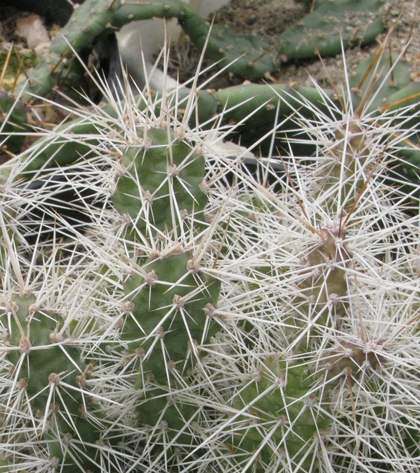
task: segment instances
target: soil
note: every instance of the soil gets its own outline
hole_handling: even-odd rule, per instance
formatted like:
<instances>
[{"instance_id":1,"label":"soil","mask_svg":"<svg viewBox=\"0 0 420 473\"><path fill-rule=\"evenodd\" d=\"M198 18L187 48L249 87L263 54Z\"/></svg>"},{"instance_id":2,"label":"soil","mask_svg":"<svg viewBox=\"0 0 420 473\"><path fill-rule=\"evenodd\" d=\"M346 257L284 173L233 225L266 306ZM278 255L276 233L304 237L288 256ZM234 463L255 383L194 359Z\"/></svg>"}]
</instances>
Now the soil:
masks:
<instances>
[{"instance_id":1,"label":"soil","mask_svg":"<svg viewBox=\"0 0 420 473\"><path fill-rule=\"evenodd\" d=\"M387 11L386 18L387 32L379 36L375 42L367 46L346 50L345 64L342 55L323 58L322 62L317 58L305 60L282 62L278 70L269 80L286 84L312 85L312 79L322 86L329 86L331 81L337 84L343 80L345 67L351 71L365 58L377 50L384 42L389 32L389 43L393 51L401 52L406 48L404 59L409 62L412 80L420 80L420 0L393 0L383 9ZM300 1L294 0L232 0L230 4L216 12L215 22L227 25L238 32L255 34L270 45L275 47L278 36L289 27L296 23L308 13L309 7ZM181 79L188 78L188 74L192 73L199 57L199 53L192 45L188 44L188 40L184 40L173 53L178 59L174 65L178 66L181 57L181 70L185 72ZM240 79L231 77L217 78L209 86L213 88L220 88L240 83Z\"/></svg>"}]
</instances>

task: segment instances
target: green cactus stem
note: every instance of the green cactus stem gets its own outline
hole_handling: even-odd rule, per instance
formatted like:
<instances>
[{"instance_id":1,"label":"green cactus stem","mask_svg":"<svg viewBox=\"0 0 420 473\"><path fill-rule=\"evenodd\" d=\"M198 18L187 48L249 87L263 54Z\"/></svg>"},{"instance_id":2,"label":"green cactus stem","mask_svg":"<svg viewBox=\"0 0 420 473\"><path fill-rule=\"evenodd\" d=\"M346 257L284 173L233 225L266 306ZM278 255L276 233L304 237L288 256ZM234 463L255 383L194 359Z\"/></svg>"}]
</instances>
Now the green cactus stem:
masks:
<instances>
[{"instance_id":1,"label":"green cactus stem","mask_svg":"<svg viewBox=\"0 0 420 473\"><path fill-rule=\"evenodd\" d=\"M181 25L192 41L201 50L205 48L205 55L218 63L219 67L227 67L229 71L240 77L245 77L252 80L261 78L277 69L276 54L269 45L265 43L260 39L253 35L238 34L227 27L214 24L210 26L196 11L186 5L183 12L178 18Z\"/></svg>"},{"instance_id":2,"label":"green cactus stem","mask_svg":"<svg viewBox=\"0 0 420 473\"><path fill-rule=\"evenodd\" d=\"M222 66L228 66L236 74L250 78L260 78L275 68L275 55L266 44L253 35L237 35L230 30L214 25L211 29L201 16L182 2L178 0L144 2L127 4L122 4L120 0L89 0L76 7L68 23L53 40L48 53L37 66L28 71L28 81L21 81L17 89L18 93L23 91L22 97L24 101L36 101L38 96L45 97L56 86L64 75L68 75L75 60L74 56L93 44L100 35L116 31L129 22L136 20L156 18L178 18L185 31L199 47L202 49L211 30L206 52L213 60L220 61Z\"/></svg>"},{"instance_id":3,"label":"green cactus stem","mask_svg":"<svg viewBox=\"0 0 420 473\"><path fill-rule=\"evenodd\" d=\"M67 71L69 64L69 59L73 56L74 52L80 53L82 49L90 46L95 38L107 28L112 20L114 12L121 5L119 0L112 1L106 0L89 0L76 8L68 23L53 40L48 53L42 58L37 66L28 72L28 81L23 81L18 86L16 91L21 92L23 88L22 99L25 101L33 101L35 96L45 97L57 84L61 76Z\"/></svg>"},{"instance_id":4,"label":"green cactus stem","mask_svg":"<svg viewBox=\"0 0 420 473\"><path fill-rule=\"evenodd\" d=\"M101 416L92 398L85 389L85 384L91 373L92 367L86 365L81 357L81 349L75 345L72 337L63 333L59 317L37 310L36 298L32 296L24 298L15 296L10 302L9 323L4 325L7 331L4 335L8 349L8 359L13 368L12 374L14 395L9 399L18 398L20 402L11 404L4 414L12 424L23 416L28 418L28 428L33 429L33 436L38 438L39 446L43 445L47 450L51 462L56 463L59 470L65 472L83 471L102 472L100 448L94 447L106 441L102 438L100 423ZM1 319L7 319L5 314Z\"/></svg>"},{"instance_id":5,"label":"green cactus stem","mask_svg":"<svg viewBox=\"0 0 420 473\"><path fill-rule=\"evenodd\" d=\"M266 359L262 365L257 368L257 372L245 377L242 390L235 399L234 405L241 414L235 421L233 434L234 443L230 446L238 463L244 463L252 457L255 471L264 472L275 453L280 451L285 465L296 473L309 473L318 467L318 460L321 442L325 444L324 448L328 448L328 429L334 421L335 414L331 409L331 395L346 380L347 376L352 376L356 379L371 368L375 368L381 363L373 353L365 353L361 348L348 346L347 351L336 354L332 351L326 355L325 361L316 368L303 358L295 361L272 357ZM333 380L325 386L325 380ZM264 424L264 430L259 428ZM267 442L268 431L270 436Z\"/></svg>"},{"instance_id":6,"label":"green cactus stem","mask_svg":"<svg viewBox=\"0 0 420 473\"><path fill-rule=\"evenodd\" d=\"M154 240L158 234L168 231L170 235L177 235L183 219L191 215L199 221L207 200L205 193L200 188L204 174L205 161L203 156L197 153L191 145L182 140L176 138L172 132L166 129L156 129L139 130L139 138L143 140L143 146L129 148L123 155L120 162L122 173L112 198L116 208L122 215L127 214L136 222L137 229L143 236Z\"/></svg>"},{"instance_id":7,"label":"green cactus stem","mask_svg":"<svg viewBox=\"0 0 420 473\"><path fill-rule=\"evenodd\" d=\"M192 268L192 255L188 252L145 263L144 269L148 273L144 276L137 275L129 278L123 287L133 308L126 316L122 331L121 340L127 345L129 355L138 357L140 365L136 387L144 397L139 402L136 410L141 424L151 427L155 427L164 420L171 438L184 429L185 418L192 419L196 410L170 395L187 388L189 372L198 362L200 346L205 345L220 328L209 316L209 307L216 307L220 289L220 282ZM180 382L179 377L183 377L184 383ZM178 372L178 377L171 374Z\"/></svg>"},{"instance_id":8,"label":"green cactus stem","mask_svg":"<svg viewBox=\"0 0 420 473\"><path fill-rule=\"evenodd\" d=\"M134 2L123 4L115 13L112 20L112 26L119 29L126 24L132 21L155 18L170 18L177 17L182 14L185 4L179 0L154 0L150 2L135 3Z\"/></svg>"},{"instance_id":9,"label":"green cactus stem","mask_svg":"<svg viewBox=\"0 0 420 473\"><path fill-rule=\"evenodd\" d=\"M182 401L182 392L189 387L189 373L200 360L200 350L220 328L209 315L218 302L221 283L201 270L199 261L193 252L183 250L186 240L183 236L186 230L194 239L205 229L203 212L208 199L201 187L205 173L205 158L187 141L176 137L174 133L165 128L149 128L139 129L138 138L144 143L127 148L120 161L122 170L112 197L114 205L127 222L126 238L132 240L136 267L141 267L140 272L129 277L124 283L126 314L122 323L121 340L126 358L137 360L136 387L140 395L135 411L141 426L149 430L155 438L152 449L158 456L159 446L168 451L168 445L174 440L185 449L198 442L185 424L187 418L191 423L197 416L201 409ZM146 258L141 253L148 254L146 249L136 252L136 245L150 247L153 256ZM167 244L172 245L172 252L165 249ZM165 437L167 441L159 440L160 435ZM159 253L162 244L164 249Z\"/></svg>"},{"instance_id":10,"label":"green cactus stem","mask_svg":"<svg viewBox=\"0 0 420 473\"><path fill-rule=\"evenodd\" d=\"M277 44L277 50L280 55L284 56L289 60L315 57L318 53L322 56L329 56L339 54L342 49L371 43L385 30L385 26L383 17L385 13L383 9L385 0L337 0L324 2L317 8L306 16L298 23L283 33L280 37Z\"/></svg>"},{"instance_id":11,"label":"green cactus stem","mask_svg":"<svg viewBox=\"0 0 420 473\"><path fill-rule=\"evenodd\" d=\"M253 466L257 472L265 471L264 465L270 463L274 448L284 452L285 463L289 460L297 473L309 472L313 463L313 450L323 431L327 429L331 422L331 414L328 407L317 399L317 394L313 387L314 383L308 370L308 366L304 364L291 365L283 361L274 358L266 360L265 364L258 371L257 378L254 382L248 380L241 394L235 401L235 407L243 413L237 421L241 426L241 430L234 435L235 442L233 447L239 463L255 452L255 458ZM258 428L259 422L264 424L273 432L268 443L262 448L265 442L264 435ZM236 432L239 426L235 426Z\"/></svg>"}]
</instances>

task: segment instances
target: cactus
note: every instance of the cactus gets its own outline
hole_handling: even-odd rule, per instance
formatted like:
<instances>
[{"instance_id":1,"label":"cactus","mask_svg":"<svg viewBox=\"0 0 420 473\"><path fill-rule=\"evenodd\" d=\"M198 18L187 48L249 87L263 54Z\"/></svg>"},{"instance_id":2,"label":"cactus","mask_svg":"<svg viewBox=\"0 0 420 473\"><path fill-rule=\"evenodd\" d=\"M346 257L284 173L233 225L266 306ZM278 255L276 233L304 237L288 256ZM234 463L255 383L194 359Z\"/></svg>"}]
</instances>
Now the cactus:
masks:
<instances>
[{"instance_id":1,"label":"cactus","mask_svg":"<svg viewBox=\"0 0 420 473\"><path fill-rule=\"evenodd\" d=\"M57 85L64 73L68 73L73 64L77 63L77 54L95 41L100 35L115 31L133 20L176 17L193 42L201 49L205 48L205 55L240 77L259 79L274 71L278 67L277 58L279 54L290 58L313 57L318 51L323 55L332 55L340 53L343 43L345 47L356 44L366 44L373 41L385 28L382 17L383 0L325 2L303 20L303 24L292 27L280 36L276 53L269 46L255 36L237 34L228 28L217 25L209 26L199 14L179 0L155 0L151 2L125 4L119 0L88 0L76 8L68 23L52 41L49 52L36 67L28 71L28 80L20 82L18 90L24 100L33 102L36 96L45 97ZM333 35L325 33L330 29L331 22L338 25ZM75 76L74 85L78 82ZM347 29L343 25L349 25Z\"/></svg>"},{"instance_id":2,"label":"cactus","mask_svg":"<svg viewBox=\"0 0 420 473\"><path fill-rule=\"evenodd\" d=\"M44 97L56 86L61 75L68 70L72 61L70 60L75 53L79 53L84 48L91 45L94 39L103 32L112 19L114 12L119 5L119 1L110 2L106 1L90 0L78 6L75 10L68 23L52 41L48 54L43 57L37 66L28 72L28 80L20 83L18 87L18 92L21 92L23 100L28 101L34 101L34 95Z\"/></svg>"},{"instance_id":3,"label":"cactus","mask_svg":"<svg viewBox=\"0 0 420 473\"><path fill-rule=\"evenodd\" d=\"M103 449L107 443L105 426L99 427L101 421L106 424L104 417L97 413L95 422L89 419L90 411L95 412L94 397L84 390L86 379L90 376L92 369L84 363L81 356L83 344L83 339L74 335L81 330L80 323L75 332L68 333L57 314L46 314L44 308L38 309L39 303L34 296L20 297L14 294L8 303L10 322L4 325L4 342L8 349L7 359L13 372L7 406L3 414L6 418L4 437L7 444L10 426L19 425L24 418L28 419L27 432L21 434L21 441L26 443L26 448L33 449L39 461L43 443L48 449L48 456L44 459L64 471L74 471L74 467L64 466L75 463L76 456L79 469L95 471L102 462L98 453L102 450L94 445L99 443ZM38 445L30 438L38 437Z\"/></svg>"},{"instance_id":4,"label":"cactus","mask_svg":"<svg viewBox=\"0 0 420 473\"><path fill-rule=\"evenodd\" d=\"M281 150L286 149L291 145L294 147L295 153L304 154L308 152L308 146L300 147L291 138L302 132L293 121L295 110L299 108L299 113L307 118L314 118L313 107L327 114L332 118L340 114L340 110L346 107L342 94L348 93L339 89L323 89L322 94L318 88L299 86L293 88L279 84L269 85L247 83L215 91L197 90L197 114L191 115L189 123L193 127L199 125L210 128L216 124L221 116L224 125L235 125L230 136L239 135L242 143L247 146L253 146L256 141L260 140L260 145L264 146L263 137L269 137L266 141L270 142L272 133L272 124L276 121L278 125L276 146ZM366 59L349 79L351 90L348 95L355 110L359 108L374 117L389 109L395 112L416 100L417 87L415 82L410 82L407 65L399 63L397 57L393 63L385 54L377 53ZM40 169L47 164L51 166L55 163L61 165L71 164L81 156L88 158L91 154L91 149L99 144L95 134L100 128L103 134L111 133L117 127L122 131L122 125L117 123L115 105L110 104L102 108L97 108L98 120L82 117L60 126L47 142L43 140L38 143L43 147L34 147L27 154L27 171ZM181 110L187 105L190 89L184 87L167 93L168 103L178 102L177 109ZM140 110L150 107L150 103L139 96L135 101ZM416 158L413 156L409 180L417 179L415 175ZM401 157L414 152L404 147L400 151ZM159 113L161 96L157 95L155 113ZM82 141L77 138L78 134L85 134L86 138ZM71 130L70 134L63 140L59 137ZM323 102L327 96L327 103ZM409 164L408 158L404 161Z\"/></svg>"},{"instance_id":5,"label":"cactus","mask_svg":"<svg viewBox=\"0 0 420 473\"><path fill-rule=\"evenodd\" d=\"M337 0L335 1L320 2L319 6L305 17L298 23L280 35L277 45L277 52L289 59L297 59L314 57L318 54L323 56L340 54L343 44L346 49L351 46L367 44L374 41L385 29L383 18L386 12L382 10L386 4L383 0L370 0L366 1L358 0Z\"/></svg>"},{"instance_id":6,"label":"cactus","mask_svg":"<svg viewBox=\"0 0 420 473\"><path fill-rule=\"evenodd\" d=\"M2 77L0 84L3 89L8 91L12 90L16 85L16 83L24 77L24 70L34 68L37 64L37 56L33 50L25 48L16 49L11 45L9 50L5 48L0 52L0 69L2 72Z\"/></svg>"},{"instance_id":7,"label":"cactus","mask_svg":"<svg viewBox=\"0 0 420 473\"><path fill-rule=\"evenodd\" d=\"M11 173L10 182L26 177L24 192L34 197L24 199L18 206L18 213L10 227L14 242L7 245L2 272L18 272L22 287L11 286L3 297L4 314L1 318L3 337L3 349L1 398L3 426L2 441L6 448L0 452L7 462L19 468L50 468L62 471L104 471L108 464L120 464L119 471L136 461L142 453L130 455L117 446L121 442L131 443L135 424L142 425L142 431L159 431L165 422L168 437L196 445L196 438L183 427L184 418L195 418L197 409L166 400L169 395L187 387L191 371L200 358L197 344L204 345L219 329L207 314L216 305L220 289L220 281L201 268L203 256L198 250L198 243L209 231L203 212L207 201L206 193L201 188L205 171L205 161L199 144L176 135L173 126L161 128L162 118L150 119L138 112L130 147L122 140L120 159L105 154L100 133L112 123L115 131L109 143L119 143L118 130L128 132L126 121L118 127L108 114L89 144L91 159L67 169L65 181L47 162L43 163L42 185L38 185L41 175L29 169L28 162L39 159L38 150L46 150L39 142L34 151L16 160L3 170ZM124 231L108 239L99 224L108 222L98 210L88 208L88 200L73 205L84 206L90 216L90 232L99 235L85 244L74 222L68 223L60 216L62 204L53 196L70 189L82 199L88 190L92 200L92 179L72 181L77 172L105 172L111 163L114 168L113 218L120 222ZM59 239L36 237L34 253L25 257L28 247L24 240L36 233L36 225L29 219L38 209L46 210L41 220L67 243L57 245ZM127 392L127 382L131 382L138 403L126 402L124 393L114 400L115 392ZM129 277L117 277L115 272L125 248L123 273L131 272ZM107 259L101 261L92 255L106 251L104 244L111 249ZM113 372L116 383L103 385L101 379ZM10 261L16 248L22 254L10 269ZM18 437L14 431L26 418L28 424ZM155 439L149 453L157 456L159 440ZM72 128L74 141L81 139L73 131L85 132L82 126ZM132 419L127 425L113 419L121 417ZM35 281L27 287L23 282L32 276ZM129 359L139 360L128 369L126 365ZM58 139L65 140L67 135L57 130ZM48 259L47 268L35 261ZM31 461L26 463L25 453L29 448ZM22 232L15 237L12 230L16 227ZM52 139L47 134L43 139L45 144ZM168 376L179 371L179 379ZM102 196L98 200L105 203L108 197ZM79 289L75 292L74 281L78 281Z\"/></svg>"},{"instance_id":8,"label":"cactus","mask_svg":"<svg viewBox=\"0 0 420 473\"><path fill-rule=\"evenodd\" d=\"M115 31L130 21L155 17L168 18L177 17L192 40L201 48L205 46L206 54L225 68L240 76L252 78L260 78L273 71L277 66L276 54L264 43L252 35L238 35L226 28L214 24L211 29L204 20L193 10L178 0L164 1L156 0L146 4L122 4L118 1L98 0L88 0L76 8L68 23L53 40L48 54L42 58L39 64L27 71L28 80L22 80L14 92L19 101L26 103L33 103L41 97L46 96L66 77L66 83L69 87L67 93L72 94L72 87L80 89L83 80L80 74L84 72L78 63L77 55L85 48L93 43L100 35ZM0 132L7 135L8 148L3 148L11 157L21 149L24 141L23 135L10 138L9 132L17 130L10 128L14 121L7 119L7 124ZM17 127L23 126L22 131L28 130L26 119L19 114L15 121ZM339 5L340 15L347 9L349 5ZM369 5L366 11L376 10L378 5ZM85 152L85 145L78 145L78 152ZM222 107L226 101L216 98ZM247 110L243 109L242 117L248 116ZM16 104L13 108L16 116L18 107ZM264 121L271 124L271 116ZM268 130L263 125L262 134ZM49 150L46 155L52 156ZM34 164L35 169L40 164ZM290 31L286 35L294 33Z\"/></svg>"},{"instance_id":9,"label":"cactus","mask_svg":"<svg viewBox=\"0 0 420 473\"><path fill-rule=\"evenodd\" d=\"M120 160L122 171L112 197L113 203L124 219L134 222L126 228L126 238L134 241L133 250L146 247L137 258L132 258L132 263L143 268L143 274L136 274L128 278L123 287L131 313L125 318L121 339L126 347L126 355L140 358L136 387L145 396L135 409L141 423L155 429L164 423L169 439L184 430L185 419L194 416L194 410L172 400L170 404L165 398L185 386L169 374L178 369L181 375L194 367L198 354L194 345L205 344L218 328L207 316L207 307L216 305L221 285L216 279L201 272L199 256L186 247L186 234L193 240L203 231L204 217L203 212L208 198L200 187L204 178L205 163L203 155L198 153L187 141L176 138L172 130L153 128L146 128L137 136L142 145L128 148Z\"/></svg>"},{"instance_id":10,"label":"cactus","mask_svg":"<svg viewBox=\"0 0 420 473\"><path fill-rule=\"evenodd\" d=\"M234 74L240 77L245 77L251 80L260 78L275 71L278 66L276 59L277 55L272 48L257 37L251 34L245 35L236 33L227 27L214 24L210 26L203 18L190 7L186 6L178 18L183 29L187 33L191 40L200 50L204 50L207 57L218 63L219 67L225 67Z\"/></svg>"},{"instance_id":11,"label":"cactus","mask_svg":"<svg viewBox=\"0 0 420 473\"><path fill-rule=\"evenodd\" d=\"M238 203L231 206L230 223L242 237L244 269L240 272L240 255L236 253L235 274L226 275L223 288L233 300L221 300L215 313L224 319L227 328L206 361L207 373L216 373L211 380L224 391L229 410L220 403L220 412L229 411L207 434L206 445L219 445L220 451L214 458L226 457L225 471L358 471L359 463L368 471L393 471L401 465L413 473L418 467L416 454L419 402L418 393L404 395L397 386L414 379L411 362L418 356L401 349L407 343L411 346L418 333L418 287L412 284L415 271L410 249L416 247L418 214L410 219L403 208L408 196L386 183L387 164L392 166L394 138L385 126L377 127L368 114L360 116L351 109L334 121L319 111L315 121L301 115L299 120L317 144L316 159L309 163L292 156L283 158L288 165L288 182L280 194L273 194L261 185L246 181L266 204ZM246 208L262 233L251 236L244 216ZM400 109L401 118L407 112Z\"/></svg>"},{"instance_id":12,"label":"cactus","mask_svg":"<svg viewBox=\"0 0 420 473\"><path fill-rule=\"evenodd\" d=\"M76 109L78 118L42 135L29 149L2 166L1 252L0 377L0 471L56 472L179 472L210 473L352 471L419 471L418 455L420 406L418 384L419 335L418 240L418 182L407 183L408 193L388 173L411 146L403 140L417 135L417 108L385 102L380 91L370 99L369 80L356 79L363 96L354 91L245 85L211 93L192 88L135 97L128 91L124 103L111 98L106 108ZM236 148L236 158L220 143L246 122L256 125L302 131L280 157L267 157L285 165L285 175L279 176L261 159L261 174L251 175L242 165L248 150ZM56 195L69 189L78 198L66 203L89 218L67 222ZM390 73L384 70L380 80L386 91L392 88ZM293 144L315 152L298 157ZM411 98L402 79L396 92ZM41 213L41 224L37 232L33 216Z\"/></svg>"},{"instance_id":13,"label":"cactus","mask_svg":"<svg viewBox=\"0 0 420 473\"><path fill-rule=\"evenodd\" d=\"M54 238L43 241L44 226L51 225L53 233L61 232L60 240L72 233L71 226L61 219L55 209L47 209L44 204L64 183L51 190L45 187L35 190L28 185L23 185L18 176L23 171L19 159L13 159L1 167L2 183L2 199L1 222L2 248L0 256L0 269L4 283L0 296L1 304L0 326L1 336L1 380L0 397L2 426L1 439L2 471L12 471L16 468L29 471L74 471L74 464L81 471L102 471L109 458L107 453L111 442L107 437L109 426L100 404L108 401L101 398L90 389L89 380L98 367L86 361L85 353L95 344L95 337L103 336L98 320L89 303L89 297L95 294L94 281L88 269L81 260L73 266L78 250L74 242L56 246ZM33 213L42 208L43 214L42 222L34 223ZM73 283L77 282L80 291L78 297ZM34 232L33 243L29 244L27 239Z\"/></svg>"}]
</instances>

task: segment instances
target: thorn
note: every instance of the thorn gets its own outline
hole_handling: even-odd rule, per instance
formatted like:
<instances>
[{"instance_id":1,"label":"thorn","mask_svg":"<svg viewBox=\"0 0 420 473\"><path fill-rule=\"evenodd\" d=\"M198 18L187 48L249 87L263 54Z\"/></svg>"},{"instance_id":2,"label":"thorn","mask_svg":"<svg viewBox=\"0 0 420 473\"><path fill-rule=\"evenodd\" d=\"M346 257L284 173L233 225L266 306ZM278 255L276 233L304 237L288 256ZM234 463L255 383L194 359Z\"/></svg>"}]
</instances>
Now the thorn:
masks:
<instances>
[{"instance_id":1,"label":"thorn","mask_svg":"<svg viewBox=\"0 0 420 473\"><path fill-rule=\"evenodd\" d=\"M402 57L402 60L405 60L407 55L408 47L413 35L414 25L415 27L415 22L413 21L411 25L410 31L409 33Z\"/></svg>"},{"instance_id":2,"label":"thorn","mask_svg":"<svg viewBox=\"0 0 420 473\"><path fill-rule=\"evenodd\" d=\"M313 226L309 224L310 220L306 211L303 205L303 203L299 196L295 186L292 178L288 171L288 170L280 153L278 149L277 151L278 153L281 161L283 165L288 179L293 189L296 193L297 198L300 206L304 215L308 221L307 224L311 231L316 234L320 234L319 233Z\"/></svg>"},{"instance_id":3,"label":"thorn","mask_svg":"<svg viewBox=\"0 0 420 473\"><path fill-rule=\"evenodd\" d=\"M399 105L408 101L412 99L416 98L420 96L420 92L415 94L414 94L392 103L385 106L379 108L380 111L385 111L397 105Z\"/></svg>"},{"instance_id":4,"label":"thorn","mask_svg":"<svg viewBox=\"0 0 420 473\"><path fill-rule=\"evenodd\" d=\"M275 46L273 45L268 49L266 50L259 56L254 60L249 62L248 65L251 67L253 67L256 63L258 61L264 57L272 51L274 51L273 50Z\"/></svg>"},{"instance_id":5,"label":"thorn","mask_svg":"<svg viewBox=\"0 0 420 473\"><path fill-rule=\"evenodd\" d=\"M356 88L360 90L373 67L376 63L378 59L382 53L380 50L375 56L371 62L369 66L361 80Z\"/></svg>"},{"instance_id":6,"label":"thorn","mask_svg":"<svg viewBox=\"0 0 420 473\"><path fill-rule=\"evenodd\" d=\"M356 413L355 402L353 393L352 382L351 371L347 372L347 380L349 388L353 415L354 426L356 442L356 446L358 453L360 448L358 435L357 428L357 418Z\"/></svg>"},{"instance_id":7,"label":"thorn","mask_svg":"<svg viewBox=\"0 0 420 473\"><path fill-rule=\"evenodd\" d=\"M60 58L59 60L52 69L51 72L51 74L55 73L56 70L60 64L66 57L68 54L72 49L70 46L63 54Z\"/></svg>"},{"instance_id":8,"label":"thorn","mask_svg":"<svg viewBox=\"0 0 420 473\"><path fill-rule=\"evenodd\" d=\"M387 147L384 147L377 161L373 167L369 175L358 194L356 199L351 208L344 222L344 228L347 224L349 219L357 205L359 201L366 189L368 184L373 176L373 174L375 171L380 162L381 162L385 152L386 148Z\"/></svg>"},{"instance_id":9,"label":"thorn","mask_svg":"<svg viewBox=\"0 0 420 473\"><path fill-rule=\"evenodd\" d=\"M280 81L271 74L268 72L266 72L264 76L271 81L277 84L280 84Z\"/></svg>"},{"instance_id":10,"label":"thorn","mask_svg":"<svg viewBox=\"0 0 420 473\"><path fill-rule=\"evenodd\" d=\"M314 45L317 54L319 58L324 70L328 76L328 80L335 93L335 95L340 103L340 105L343 111L346 111L346 107L345 104L342 99L342 96L338 91L335 84L321 55L318 48Z\"/></svg>"},{"instance_id":11,"label":"thorn","mask_svg":"<svg viewBox=\"0 0 420 473\"><path fill-rule=\"evenodd\" d=\"M394 67L392 55L392 46L391 39L388 44L389 54L389 59L391 74L390 79L391 77L391 86L395 86L396 85L394 73Z\"/></svg>"},{"instance_id":12,"label":"thorn","mask_svg":"<svg viewBox=\"0 0 420 473\"><path fill-rule=\"evenodd\" d=\"M14 45L13 43L12 43L7 55L3 68L0 78L0 87L2 86L6 70L7 70L8 65L11 55Z\"/></svg>"}]
</instances>

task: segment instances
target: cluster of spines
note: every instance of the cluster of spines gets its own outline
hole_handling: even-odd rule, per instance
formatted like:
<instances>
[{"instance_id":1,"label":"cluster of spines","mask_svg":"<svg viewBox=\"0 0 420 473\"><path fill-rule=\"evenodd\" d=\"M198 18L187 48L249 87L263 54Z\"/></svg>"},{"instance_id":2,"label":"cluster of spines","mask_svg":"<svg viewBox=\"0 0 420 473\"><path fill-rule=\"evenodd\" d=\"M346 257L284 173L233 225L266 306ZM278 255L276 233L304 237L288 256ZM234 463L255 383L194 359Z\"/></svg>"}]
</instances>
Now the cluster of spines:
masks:
<instances>
[{"instance_id":1,"label":"cluster of spines","mask_svg":"<svg viewBox=\"0 0 420 473\"><path fill-rule=\"evenodd\" d=\"M292 156L287 175L289 183L275 199L267 197L266 209L249 205L256 214L259 227L273 243L270 250L265 243L253 256L261 263L244 276L244 296L235 300L237 312L242 305L245 334L235 350L222 349L223 355L241 361L246 367L241 376L243 380L227 394L237 412L225 420L225 433L235 470L308 472L323 468L327 457L332 457L337 469L354 467L361 457L372 471L388 463L394 466L400 461L414 469L412 426L417 423L418 401L406 399L405 407L395 404L394 395L386 392L384 379L394 373L398 383L405 379L403 372L387 371L395 354L395 344L403 343L401 333L408 329L412 338L416 330L407 328L417 318L411 302L419 297L418 288L405 286L412 274L409 256L415 247L417 219L404 214L402 206L407 197L395 188L386 184L386 169L395 158L392 153L393 135L378 126L369 116L360 116L350 108L339 121L320 116L318 122L301 120L318 145L315 160L301 162ZM399 425L395 412L412 425L398 439L390 441ZM233 210L230 219L235 227L243 216L242 208L236 215ZM260 294L253 306L246 294L250 290ZM389 272L401 272L400 289ZM401 240L394 253L391 246L397 234ZM387 445L391 445L394 458L389 460ZM386 415L391 415L393 422L386 428ZM371 431L369 443L360 439ZM375 407L369 407L374 398L380 400ZM392 328L394 316L399 330ZM337 440L345 438L345 448ZM377 298L377 292L382 293L383 299ZM259 186L250 185L250 192ZM233 339L225 345L233 346ZM260 197L266 191L260 188Z\"/></svg>"},{"instance_id":2,"label":"cluster of spines","mask_svg":"<svg viewBox=\"0 0 420 473\"><path fill-rule=\"evenodd\" d=\"M166 442L160 448L167 448L174 440L184 447L197 442L185 424L194 421L200 409L192 403L181 402L184 391L189 389L191 371L199 361L200 347L206 344L218 328L208 315L209 307L216 306L220 290L220 281L200 270L203 263L195 248L201 239L205 239L206 227L204 213L207 197L201 188L205 173L204 156L196 150L196 146L178 138L174 132L165 127L145 129L143 138L148 144L137 150L133 148L126 150L120 162L125 171L120 177L112 197L114 204L123 217L128 215L126 237L135 254L136 247L144 249L139 256L133 258L131 264L141 268L141 273L130 276L124 283L126 302L130 307L121 328L121 342L125 347L126 353L138 359L135 385L142 397L135 410L141 425L155 433L156 437L166 436Z\"/></svg>"},{"instance_id":3,"label":"cluster of spines","mask_svg":"<svg viewBox=\"0 0 420 473\"><path fill-rule=\"evenodd\" d=\"M204 158L198 150L208 145L167 114L150 121L139 111L132 110L137 120L132 142L123 146L104 119L90 149L104 160L84 162L84 171L95 167L98 178L112 174L112 211L92 224L96 241L76 232L76 246L67 245L63 251L75 269L58 265L63 272L53 278L40 267L32 295L15 285L4 310L4 348L15 371L5 375L9 382L2 392L1 404L12 425L5 423L4 445L24 456L27 447L39 453L45 468L122 471L129 465L151 471L178 468L210 468L221 471L273 470L305 473L322 466L343 469L363 460L371 467L401 463L415 471L418 401L397 385L411 386L415 367L418 291L412 280L417 228L399 206L407 197L385 184L384 145L389 160L394 134L349 110L338 124L312 108L319 121L301 119L318 145L317 160L284 159L288 164L288 184L280 183L281 193L250 177L237 162L213 154L218 165L205 177ZM26 447L10 431L27 418L32 423ZM51 306L25 306L50 283ZM18 278L19 266L6 251L2 269ZM55 245L40 246L35 258L48 259ZM401 406L386 386L393 381L405 404ZM403 243L395 253L389 249L389 239L397 235ZM86 279L78 286L73 280L83 268ZM115 234L101 235L105 227L109 231L113 218ZM44 361L53 353L53 372ZM227 174L233 173L239 184L230 183ZM113 124L117 135L125 126ZM52 402L54 396L60 396L61 405ZM29 396L16 394L20 386ZM404 434L392 439L400 427ZM402 366L395 367L395 359L402 360ZM48 429L49 420L60 419ZM5 459L10 467L14 454ZM386 456L390 444L393 458Z\"/></svg>"},{"instance_id":4,"label":"cluster of spines","mask_svg":"<svg viewBox=\"0 0 420 473\"><path fill-rule=\"evenodd\" d=\"M179 401L189 387L191 372L200 358L199 351L219 328L208 314L216 304L220 290L220 282L201 268L207 259L205 251L197 252L200 241L207 239L204 213L207 197L201 186L205 173L205 160L193 142L179 138L171 127L162 124L162 117L153 121L140 113L134 142L115 153L115 143L110 139L110 155L96 167L94 154L104 156L107 152L94 136L90 148L91 162L81 168L86 173L112 173L114 182L98 186L96 192L106 191L107 197L95 197L95 190L90 189L90 198L98 205L89 212L90 229L86 237L60 216L60 203L42 215L42 219L51 219L61 240L37 241L28 266L35 265L41 274L33 270L31 276L37 280L25 299L17 295L18 287L11 288L11 300L3 318L3 350L10 380L2 390L4 425L5 463L19 465L19 452L28 447L45 468L54 464L62 471L108 471L107 463L120 472L138 457L153 455L150 463L159 462L159 451L174 441L181 445L196 444L196 436L183 426L186 420L196 418L201 407ZM68 187L81 198L91 179L57 181L36 175L25 186L31 192L31 182L39 182L39 208L46 206L49 196ZM147 432L152 432L152 441L135 455L130 455L117 445L134 445ZM21 437L27 447L20 447L10 432L26 418L29 422ZM116 219L120 226L115 235L102 235L103 224L110 231L115 225L109 218ZM65 253L68 266L61 262L54 271L42 266L42 261L54 265ZM28 268L12 266L24 278ZM45 302L45 291L50 292L51 308ZM20 172L29 172L24 162ZM114 207L113 211L105 208L106 202ZM33 225L21 228L33 231Z\"/></svg>"}]
</instances>

